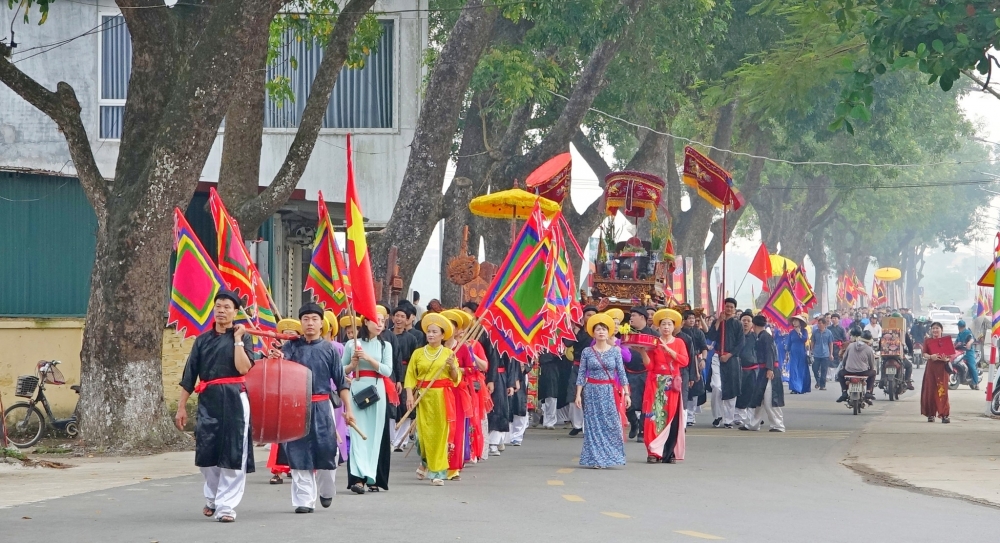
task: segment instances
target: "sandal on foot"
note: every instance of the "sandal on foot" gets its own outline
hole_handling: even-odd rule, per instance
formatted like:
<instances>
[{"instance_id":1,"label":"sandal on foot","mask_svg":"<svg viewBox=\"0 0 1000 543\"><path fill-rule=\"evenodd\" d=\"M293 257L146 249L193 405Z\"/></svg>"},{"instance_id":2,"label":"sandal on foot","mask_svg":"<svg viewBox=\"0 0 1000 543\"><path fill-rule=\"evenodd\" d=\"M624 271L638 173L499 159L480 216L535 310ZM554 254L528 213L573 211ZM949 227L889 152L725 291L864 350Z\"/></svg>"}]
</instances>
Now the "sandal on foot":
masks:
<instances>
[{"instance_id":1,"label":"sandal on foot","mask_svg":"<svg viewBox=\"0 0 1000 543\"><path fill-rule=\"evenodd\" d=\"M216 509L205 506L202 511L204 516L208 517L212 517L215 513Z\"/></svg>"},{"instance_id":2,"label":"sandal on foot","mask_svg":"<svg viewBox=\"0 0 1000 543\"><path fill-rule=\"evenodd\" d=\"M436 478L432 480L431 485L434 486L444 486L444 480Z\"/></svg>"},{"instance_id":3,"label":"sandal on foot","mask_svg":"<svg viewBox=\"0 0 1000 543\"><path fill-rule=\"evenodd\" d=\"M367 491L371 493L372 492L379 492L381 491L380 487L371 485L370 484L367 488Z\"/></svg>"},{"instance_id":4,"label":"sandal on foot","mask_svg":"<svg viewBox=\"0 0 1000 543\"><path fill-rule=\"evenodd\" d=\"M424 480L426 477L427 471L425 467L421 466L422 467L417 468L416 473L418 480Z\"/></svg>"},{"instance_id":5,"label":"sandal on foot","mask_svg":"<svg viewBox=\"0 0 1000 543\"><path fill-rule=\"evenodd\" d=\"M360 483L356 483L350 487L350 490L355 493L360 495L366 493L365 486Z\"/></svg>"},{"instance_id":6,"label":"sandal on foot","mask_svg":"<svg viewBox=\"0 0 1000 543\"><path fill-rule=\"evenodd\" d=\"M235 517L230 515L224 515L218 518L218 522L223 523L231 523L235 521Z\"/></svg>"},{"instance_id":7,"label":"sandal on foot","mask_svg":"<svg viewBox=\"0 0 1000 543\"><path fill-rule=\"evenodd\" d=\"M450 481L461 481L461 477L460 475L456 475L448 479Z\"/></svg>"},{"instance_id":8,"label":"sandal on foot","mask_svg":"<svg viewBox=\"0 0 1000 543\"><path fill-rule=\"evenodd\" d=\"M653 464L661 462L660 461L660 459L654 456L650 455L648 456L647 457L647 463Z\"/></svg>"},{"instance_id":9,"label":"sandal on foot","mask_svg":"<svg viewBox=\"0 0 1000 543\"><path fill-rule=\"evenodd\" d=\"M276 484L283 484L283 480L281 476L281 474L275 474L269 481L269 483L273 485Z\"/></svg>"}]
</instances>

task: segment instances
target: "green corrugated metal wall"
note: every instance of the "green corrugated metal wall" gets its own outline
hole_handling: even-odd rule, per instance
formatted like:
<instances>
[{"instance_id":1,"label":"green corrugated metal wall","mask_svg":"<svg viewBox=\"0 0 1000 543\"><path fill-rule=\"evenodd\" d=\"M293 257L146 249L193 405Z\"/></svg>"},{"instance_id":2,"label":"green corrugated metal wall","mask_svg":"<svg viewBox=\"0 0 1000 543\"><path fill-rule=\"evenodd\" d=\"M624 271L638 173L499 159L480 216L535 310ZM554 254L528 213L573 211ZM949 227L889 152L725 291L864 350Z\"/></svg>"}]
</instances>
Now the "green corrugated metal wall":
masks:
<instances>
[{"instance_id":1,"label":"green corrugated metal wall","mask_svg":"<svg viewBox=\"0 0 1000 543\"><path fill-rule=\"evenodd\" d=\"M4 172L0 172L0 316L85 316L95 249L96 217L76 178ZM207 209L208 193L196 193L186 211L185 216L211 256L216 257L215 223ZM268 221L258 234L270 241L272 232ZM273 249L269 267L274 267Z\"/></svg>"},{"instance_id":2,"label":"green corrugated metal wall","mask_svg":"<svg viewBox=\"0 0 1000 543\"><path fill-rule=\"evenodd\" d=\"M96 218L77 180L73 178L0 172L0 316L83 316L86 312L95 246Z\"/></svg>"}]
</instances>

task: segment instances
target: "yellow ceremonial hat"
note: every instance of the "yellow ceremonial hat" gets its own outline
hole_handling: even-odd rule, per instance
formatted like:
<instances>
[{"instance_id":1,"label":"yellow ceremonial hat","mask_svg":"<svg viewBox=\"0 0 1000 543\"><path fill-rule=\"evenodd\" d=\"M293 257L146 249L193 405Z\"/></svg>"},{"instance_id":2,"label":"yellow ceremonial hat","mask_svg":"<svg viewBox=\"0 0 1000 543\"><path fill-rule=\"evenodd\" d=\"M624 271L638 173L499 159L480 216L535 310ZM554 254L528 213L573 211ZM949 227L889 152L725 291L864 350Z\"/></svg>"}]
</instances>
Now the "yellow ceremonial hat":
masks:
<instances>
[{"instance_id":1,"label":"yellow ceremonial hat","mask_svg":"<svg viewBox=\"0 0 1000 543\"><path fill-rule=\"evenodd\" d=\"M612 308L605 311L605 314L609 315L620 323L624 321L624 311L618 308Z\"/></svg>"},{"instance_id":2,"label":"yellow ceremonial hat","mask_svg":"<svg viewBox=\"0 0 1000 543\"><path fill-rule=\"evenodd\" d=\"M301 336L303 332L300 321L290 318L286 318L280 320L277 324L276 329L278 333L285 333L294 332Z\"/></svg>"},{"instance_id":3,"label":"yellow ceremonial hat","mask_svg":"<svg viewBox=\"0 0 1000 543\"><path fill-rule=\"evenodd\" d=\"M329 334L336 336L339 332L339 327L338 320L335 314L331 311L325 311L324 316L324 335Z\"/></svg>"},{"instance_id":4,"label":"yellow ceremonial hat","mask_svg":"<svg viewBox=\"0 0 1000 543\"><path fill-rule=\"evenodd\" d=\"M614 329L615 331L615 325L611 316L607 313L598 313L588 319L587 324L587 331L589 335L594 336L594 327L599 324L604 325L608 330L610 335Z\"/></svg>"},{"instance_id":5,"label":"yellow ceremonial hat","mask_svg":"<svg viewBox=\"0 0 1000 543\"><path fill-rule=\"evenodd\" d=\"M449 309L439 313L452 322L458 329L464 329L467 327L469 320L468 315L463 311L455 309Z\"/></svg>"},{"instance_id":6,"label":"yellow ceremonial hat","mask_svg":"<svg viewBox=\"0 0 1000 543\"><path fill-rule=\"evenodd\" d=\"M450 339L454 333L454 327L451 321L443 315L439 313L426 313L421 320L421 328L426 333L429 326L434 325L440 328L443 333L443 339L446 340Z\"/></svg>"},{"instance_id":7,"label":"yellow ceremonial hat","mask_svg":"<svg viewBox=\"0 0 1000 543\"><path fill-rule=\"evenodd\" d=\"M339 323L341 328L348 328L352 326L352 317L349 315L345 315L340 318ZM363 321L360 317L353 317L353 322L354 326L360 327Z\"/></svg>"},{"instance_id":8,"label":"yellow ceremonial hat","mask_svg":"<svg viewBox=\"0 0 1000 543\"><path fill-rule=\"evenodd\" d=\"M389 316L389 312L388 310L384 305L378 304L376 307L377 313L382 316L387 317Z\"/></svg>"},{"instance_id":9,"label":"yellow ceremonial hat","mask_svg":"<svg viewBox=\"0 0 1000 543\"><path fill-rule=\"evenodd\" d=\"M682 315L677 311L673 309L661 309L656 311L653 317L654 326L659 326L661 321L665 319L670 319L674 324L675 328L680 328L682 321Z\"/></svg>"}]
</instances>

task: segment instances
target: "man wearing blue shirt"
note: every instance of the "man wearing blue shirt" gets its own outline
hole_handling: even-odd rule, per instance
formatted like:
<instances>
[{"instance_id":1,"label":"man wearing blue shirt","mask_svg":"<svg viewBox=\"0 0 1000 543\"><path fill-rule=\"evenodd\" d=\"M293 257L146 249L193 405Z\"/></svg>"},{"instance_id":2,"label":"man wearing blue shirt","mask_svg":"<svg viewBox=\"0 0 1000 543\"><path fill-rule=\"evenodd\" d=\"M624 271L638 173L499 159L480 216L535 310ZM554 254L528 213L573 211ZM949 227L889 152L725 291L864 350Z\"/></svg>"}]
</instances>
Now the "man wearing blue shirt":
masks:
<instances>
[{"instance_id":1,"label":"man wearing blue shirt","mask_svg":"<svg viewBox=\"0 0 1000 543\"><path fill-rule=\"evenodd\" d=\"M814 329L812 337L813 370L817 385L817 390L825 390L825 386L827 375L827 370L831 362L834 338L832 333L828 328L828 322L824 316L817 320L817 327Z\"/></svg>"}]
</instances>

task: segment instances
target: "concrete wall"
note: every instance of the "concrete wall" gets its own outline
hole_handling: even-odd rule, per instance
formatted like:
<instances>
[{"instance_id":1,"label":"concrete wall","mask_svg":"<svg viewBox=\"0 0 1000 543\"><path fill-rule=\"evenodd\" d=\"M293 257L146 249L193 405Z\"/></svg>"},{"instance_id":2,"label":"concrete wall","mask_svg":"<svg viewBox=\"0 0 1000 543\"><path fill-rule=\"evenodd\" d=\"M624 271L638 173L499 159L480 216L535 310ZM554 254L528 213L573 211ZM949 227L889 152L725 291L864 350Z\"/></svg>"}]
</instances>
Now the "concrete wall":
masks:
<instances>
[{"instance_id":1,"label":"concrete wall","mask_svg":"<svg viewBox=\"0 0 1000 543\"><path fill-rule=\"evenodd\" d=\"M16 379L20 375L33 374L38 360L58 360L63 363L58 366L68 381L63 386L47 385L46 395L56 416L65 416L72 412L76 404L77 396L68 386L80 384L80 352L82 344L83 319L0 319L0 379L0 397L5 408L20 399L13 395ZM163 352L163 375L165 399L171 410L175 409L180 390L178 386L186 359L195 339L184 340L170 328L164 331Z\"/></svg>"},{"instance_id":2,"label":"concrete wall","mask_svg":"<svg viewBox=\"0 0 1000 543\"><path fill-rule=\"evenodd\" d=\"M421 61L427 38L426 0L379 0L374 10L396 21L396 108L394 128L388 130L354 129L354 166L363 210L373 225L388 222L398 193L407 161L419 111L422 72ZM105 176L113 177L120 142L98 139L98 33L87 35L39 55L45 49L30 49L85 34L99 24L99 15L114 13L114 3L107 0L88 2L54 2L46 24L39 26L35 12L29 25L13 15L5 2L0 3L0 20L14 20L15 41L19 44L13 56L18 67L50 89L62 80L72 85L83 108L82 117L91 139L98 165ZM14 167L74 173L64 139L50 120L4 86L0 85L0 167ZM323 129L299 186L307 192L307 199L314 200L322 189L328 202L343 201L345 191L346 151L346 130ZM294 137L294 130L266 129L263 143L260 184L266 187L278 170ZM224 135L221 130L202 173L204 181L217 181Z\"/></svg>"}]
</instances>

